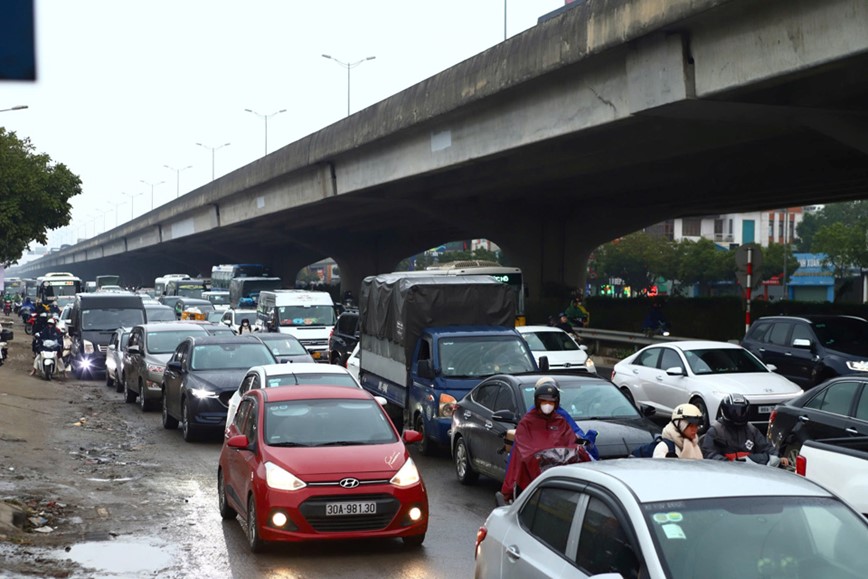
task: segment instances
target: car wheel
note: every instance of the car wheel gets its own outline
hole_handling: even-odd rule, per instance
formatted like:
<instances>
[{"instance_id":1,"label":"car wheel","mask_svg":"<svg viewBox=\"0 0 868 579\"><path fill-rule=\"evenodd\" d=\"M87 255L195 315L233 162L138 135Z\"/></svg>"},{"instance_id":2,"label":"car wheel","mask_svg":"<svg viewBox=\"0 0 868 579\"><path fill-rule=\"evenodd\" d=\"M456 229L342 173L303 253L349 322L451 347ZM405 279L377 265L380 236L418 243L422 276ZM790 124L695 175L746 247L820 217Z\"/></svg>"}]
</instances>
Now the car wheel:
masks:
<instances>
[{"instance_id":1,"label":"car wheel","mask_svg":"<svg viewBox=\"0 0 868 579\"><path fill-rule=\"evenodd\" d=\"M420 547L423 543L426 535L424 533L419 535L407 536L401 538L405 546L410 547Z\"/></svg>"},{"instance_id":2,"label":"car wheel","mask_svg":"<svg viewBox=\"0 0 868 579\"><path fill-rule=\"evenodd\" d=\"M620 390L633 406L638 407L633 396L628 387L624 386L623 385L620 389Z\"/></svg>"},{"instance_id":3,"label":"car wheel","mask_svg":"<svg viewBox=\"0 0 868 579\"><path fill-rule=\"evenodd\" d=\"M115 381L113 377L111 372L107 369L106 372L106 387L112 387L115 385Z\"/></svg>"},{"instance_id":4,"label":"car wheel","mask_svg":"<svg viewBox=\"0 0 868 579\"><path fill-rule=\"evenodd\" d=\"M225 520L231 520L236 518L237 513L233 508L228 505L225 492L225 482L222 469L218 469L218 501L220 516Z\"/></svg>"},{"instance_id":5,"label":"car wheel","mask_svg":"<svg viewBox=\"0 0 868 579\"><path fill-rule=\"evenodd\" d=\"M703 417L703 422L700 426L698 431L698 435L703 435L708 429L710 425L710 419L707 407L702 398L698 397L694 397L694 398L690 400L690 403L697 407L700 411Z\"/></svg>"},{"instance_id":6,"label":"car wheel","mask_svg":"<svg viewBox=\"0 0 868 579\"><path fill-rule=\"evenodd\" d=\"M78 380L82 379L82 374L81 370L76 368L75 360L73 359L70 363L73 377Z\"/></svg>"},{"instance_id":7,"label":"car wheel","mask_svg":"<svg viewBox=\"0 0 868 579\"><path fill-rule=\"evenodd\" d=\"M127 378L125 375L123 379L124 387L124 394L125 402L130 404L136 402L136 393L130 390Z\"/></svg>"},{"instance_id":8,"label":"car wheel","mask_svg":"<svg viewBox=\"0 0 868 579\"><path fill-rule=\"evenodd\" d=\"M140 378L139 383L139 401L140 407L142 412L147 412L150 408L150 403L147 399L145 395L145 387L143 383Z\"/></svg>"},{"instance_id":9,"label":"car wheel","mask_svg":"<svg viewBox=\"0 0 868 579\"><path fill-rule=\"evenodd\" d=\"M249 550L253 553L262 553L265 549L265 542L260 538L259 532L255 500L252 494L248 500L246 527Z\"/></svg>"},{"instance_id":10,"label":"car wheel","mask_svg":"<svg viewBox=\"0 0 868 579\"><path fill-rule=\"evenodd\" d=\"M782 449L781 456L787 458L789 463L788 470L795 471L797 459L800 454L801 444L796 441L791 441L787 446Z\"/></svg>"},{"instance_id":11,"label":"car wheel","mask_svg":"<svg viewBox=\"0 0 868 579\"><path fill-rule=\"evenodd\" d=\"M424 422L421 413L420 413L415 416L414 425L415 429L422 434L422 439L419 443L419 450L423 455L430 456L434 453L434 443L429 438L425 429Z\"/></svg>"},{"instance_id":12,"label":"car wheel","mask_svg":"<svg viewBox=\"0 0 868 579\"><path fill-rule=\"evenodd\" d=\"M478 474L472 468L468 451L463 437L458 437L455 445L454 454L454 461L457 478L461 484L468 485L475 483L478 479Z\"/></svg>"},{"instance_id":13,"label":"car wheel","mask_svg":"<svg viewBox=\"0 0 868 579\"><path fill-rule=\"evenodd\" d=\"M164 429L172 430L177 429L179 422L178 420L170 415L168 411L167 404L167 399L165 389L164 390L161 398L162 402L162 422Z\"/></svg>"},{"instance_id":14,"label":"car wheel","mask_svg":"<svg viewBox=\"0 0 868 579\"><path fill-rule=\"evenodd\" d=\"M199 436L198 429L191 423L190 410L186 398L183 398L181 405L181 413L182 419L181 426L183 435L183 439L187 442L194 442L198 440Z\"/></svg>"}]
</instances>

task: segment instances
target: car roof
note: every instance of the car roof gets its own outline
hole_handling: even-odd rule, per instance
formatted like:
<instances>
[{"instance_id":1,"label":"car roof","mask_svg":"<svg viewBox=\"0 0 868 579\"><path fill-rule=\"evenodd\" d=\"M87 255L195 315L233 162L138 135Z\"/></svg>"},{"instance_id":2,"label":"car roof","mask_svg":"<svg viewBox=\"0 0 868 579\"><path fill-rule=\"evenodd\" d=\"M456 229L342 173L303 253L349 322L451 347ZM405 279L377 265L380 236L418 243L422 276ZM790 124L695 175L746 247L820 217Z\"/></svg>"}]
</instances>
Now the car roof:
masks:
<instances>
[{"instance_id":1,"label":"car roof","mask_svg":"<svg viewBox=\"0 0 868 579\"><path fill-rule=\"evenodd\" d=\"M196 298L192 298L184 297L178 301L182 301L186 304L196 304L209 305L212 303L206 299Z\"/></svg>"},{"instance_id":2,"label":"car roof","mask_svg":"<svg viewBox=\"0 0 868 579\"><path fill-rule=\"evenodd\" d=\"M153 310L158 311L163 310L170 311L174 312L174 309L158 302L154 303L145 303L145 310Z\"/></svg>"},{"instance_id":3,"label":"car roof","mask_svg":"<svg viewBox=\"0 0 868 579\"><path fill-rule=\"evenodd\" d=\"M848 319L868 322L865 318L859 316L849 315L817 314L807 314L809 315L795 316L787 316L783 315L775 316L765 316L756 320L755 323L779 320L796 320L807 321L813 323L838 319Z\"/></svg>"},{"instance_id":4,"label":"car roof","mask_svg":"<svg viewBox=\"0 0 868 579\"><path fill-rule=\"evenodd\" d=\"M747 467L727 461L625 458L556 467L543 473L546 478L554 476L576 476L609 486L616 482L622 484L642 503L664 501L753 496L801 496L824 497L832 496L828 491L804 478L782 470Z\"/></svg>"},{"instance_id":5,"label":"car roof","mask_svg":"<svg viewBox=\"0 0 868 579\"><path fill-rule=\"evenodd\" d=\"M365 391L360 389L337 386L321 385L313 386L293 385L251 390L246 395L258 393L267 402L279 402L312 399L348 399L373 400L372 396Z\"/></svg>"},{"instance_id":6,"label":"car roof","mask_svg":"<svg viewBox=\"0 0 868 579\"><path fill-rule=\"evenodd\" d=\"M249 343L258 344L264 346L262 342L251 336L231 335L210 335L192 336L187 339L192 341L194 346L202 345L221 344L228 344Z\"/></svg>"},{"instance_id":7,"label":"car roof","mask_svg":"<svg viewBox=\"0 0 868 579\"><path fill-rule=\"evenodd\" d=\"M290 340L294 340L298 341L298 338L292 334L275 332L260 332L253 336L264 341Z\"/></svg>"},{"instance_id":8,"label":"car roof","mask_svg":"<svg viewBox=\"0 0 868 579\"><path fill-rule=\"evenodd\" d=\"M576 383L600 382L608 384L612 384L609 380L604 377L597 375L588 373L576 374L536 374L504 375L495 375L485 378L484 383L494 379L501 380L514 381L521 387L535 385L538 380L544 377L552 378L560 385Z\"/></svg>"},{"instance_id":9,"label":"car roof","mask_svg":"<svg viewBox=\"0 0 868 579\"><path fill-rule=\"evenodd\" d=\"M566 333L563 329L555 327L542 325L531 325L527 326L516 326L515 329L521 333L544 332L559 332Z\"/></svg>"},{"instance_id":10,"label":"car roof","mask_svg":"<svg viewBox=\"0 0 868 579\"><path fill-rule=\"evenodd\" d=\"M713 349L743 349L741 345L728 342L705 340L681 340L669 342L657 343L647 347L664 345L677 348L683 351L688 350Z\"/></svg>"},{"instance_id":11,"label":"car roof","mask_svg":"<svg viewBox=\"0 0 868 579\"><path fill-rule=\"evenodd\" d=\"M351 375L346 368L337 365L321 363L299 362L289 364L284 363L256 366L251 368L250 371L257 371L262 373L266 376L273 376L316 373L323 374L344 374Z\"/></svg>"},{"instance_id":12,"label":"car roof","mask_svg":"<svg viewBox=\"0 0 868 579\"><path fill-rule=\"evenodd\" d=\"M200 325L174 321L158 321L139 325L135 327L140 327L149 332L166 332L189 331L204 332L204 329Z\"/></svg>"}]
</instances>

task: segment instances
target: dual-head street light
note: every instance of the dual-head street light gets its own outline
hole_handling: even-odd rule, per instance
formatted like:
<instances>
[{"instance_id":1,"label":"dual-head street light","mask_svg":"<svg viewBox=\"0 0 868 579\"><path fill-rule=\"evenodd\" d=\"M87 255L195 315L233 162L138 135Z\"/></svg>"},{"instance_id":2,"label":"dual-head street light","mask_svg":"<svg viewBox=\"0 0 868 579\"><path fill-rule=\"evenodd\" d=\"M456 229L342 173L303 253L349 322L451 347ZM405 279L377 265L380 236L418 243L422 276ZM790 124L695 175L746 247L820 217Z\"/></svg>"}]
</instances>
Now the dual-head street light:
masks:
<instances>
[{"instance_id":1,"label":"dual-head street light","mask_svg":"<svg viewBox=\"0 0 868 579\"><path fill-rule=\"evenodd\" d=\"M230 145L231 143L228 142L221 145L215 147L196 142L196 146L197 145L210 150L212 158L212 182L215 178L215 151Z\"/></svg>"},{"instance_id":2,"label":"dual-head street light","mask_svg":"<svg viewBox=\"0 0 868 579\"><path fill-rule=\"evenodd\" d=\"M181 168L176 168L168 165L164 165L165 168L172 170L176 172L176 198L180 197L179 196L180 186L180 172L187 169L192 168L192 164Z\"/></svg>"},{"instance_id":3,"label":"dual-head street light","mask_svg":"<svg viewBox=\"0 0 868 579\"><path fill-rule=\"evenodd\" d=\"M21 110L28 109L28 105L17 105L9 108L1 109L0 108L0 112L3 112Z\"/></svg>"},{"instance_id":4,"label":"dual-head street light","mask_svg":"<svg viewBox=\"0 0 868 579\"><path fill-rule=\"evenodd\" d=\"M375 56L370 56L352 63L344 62L326 54L322 54L322 57L333 61L339 65L346 68L347 72L347 116L350 115L350 73L351 69L356 67L366 61L372 60L376 58Z\"/></svg>"},{"instance_id":5,"label":"dual-head street light","mask_svg":"<svg viewBox=\"0 0 868 579\"><path fill-rule=\"evenodd\" d=\"M264 114L254 111L251 109L243 109L247 112L251 113L260 117L264 119L265 127L265 154L267 157L268 151L268 119L278 114L286 112L286 109L282 109L272 113L268 114Z\"/></svg>"},{"instance_id":6,"label":"dual-head street light","mask_svg":"<svg viewBox=\"0 0 868 579\"><path fill-rule=\"evenodd\" d=\"M140 180L140 182L149 186L150 186L151 190L151 209L153 212L154 206L154 188L159 185L160 185L166 182L164 181L163 181L155 183L151 183L147 181L143 180Z\"/></svg>"}]
</instances>

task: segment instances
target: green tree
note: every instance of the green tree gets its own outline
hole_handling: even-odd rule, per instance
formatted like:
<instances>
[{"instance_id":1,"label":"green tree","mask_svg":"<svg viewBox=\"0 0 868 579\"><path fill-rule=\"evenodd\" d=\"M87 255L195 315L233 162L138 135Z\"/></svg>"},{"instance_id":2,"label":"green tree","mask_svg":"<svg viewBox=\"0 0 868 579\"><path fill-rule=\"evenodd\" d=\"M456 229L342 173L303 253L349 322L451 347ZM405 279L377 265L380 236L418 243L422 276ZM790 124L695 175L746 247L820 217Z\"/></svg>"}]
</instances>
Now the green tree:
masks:
<instances>
[{"instance_id":1,"label":"green tree","mask_svg":"<svg viewBox=\"0 0 868 579\"><path fill-rule=\"evenodd\" d=\"M734 253L729 250L723 250L710 240L702 238L697 241L683 240L679 243L680 263L678 279L683 283L692 284L699 284L701 294L710 295L710 282L735 279L735 264Z\"/></svg>"},{"instance_id":2,"label":"green tree","mask_svg":"<svg viewBox=\"0 0 868 579\"><path fill-rule=\"evenodd\" d=\"M806 214L797 229L799 239L798 250L805 252L824 252L815 245L816 235L820 229L834 223L840 223L853 228L859 229L864 233L868 228L868 201L858 200L849 202L829 204L816 213Z\"/></svg>"},{"instance_id":3,"label":"green tree","mask_svg":"<svg viewBox=\"0 0 868 579\"><path fill-rule=\"evenodd\" d=\"M784 274L784 255L786 249L786 271L788 280L792 278L793 273L799 268L799 261L794 257L792 249L788 248L783 244L770 243L768 247L763 248L762 266L758 272L762 280L768 280L775 276Z\"/></svg>"},{"instance_id":4,"label":"green tree","mask_svg":"<svg viewBox=\"0 0 868 579\"><path fill-rule=\"evenodd\" d=\"M81 179L61 163L54 163L48 155L36 153L29 139L20 140L14 132L8 132L0 126L0 263L8 265L17 261L32 242L47 244L47 232L66 225L70 222L70 198L81 193Z\"/></svg>"},{"instance_id":5,"label":"green tree","mask_svg":"<svg viewBox=\"0 0 868 579\"><path fill-rule=\"evenodd\" d=\"M813 247L817 253L827 254L823 262L833 268L835 277L840 280L844 278L852 267L858 267L863 268L868 267L868 248L866 248L866 229L850 226L842 222L833 222L819 228L814 236Z\"/></svg>"},{"instance_id":6,"label":"green tree","mask_svg":"<svg viewBox=\"0 0 868 579\"><path fill-rule=\"evenodd\" d=\"M642 232L636 232L600 246L593 254L593 263L589 264L599 280L615 277L620 278L637 292L647 288L655 283L658 277L673 279L677 269L677 253L673 243L665 239Z\"/></svg>"}]
</instances>

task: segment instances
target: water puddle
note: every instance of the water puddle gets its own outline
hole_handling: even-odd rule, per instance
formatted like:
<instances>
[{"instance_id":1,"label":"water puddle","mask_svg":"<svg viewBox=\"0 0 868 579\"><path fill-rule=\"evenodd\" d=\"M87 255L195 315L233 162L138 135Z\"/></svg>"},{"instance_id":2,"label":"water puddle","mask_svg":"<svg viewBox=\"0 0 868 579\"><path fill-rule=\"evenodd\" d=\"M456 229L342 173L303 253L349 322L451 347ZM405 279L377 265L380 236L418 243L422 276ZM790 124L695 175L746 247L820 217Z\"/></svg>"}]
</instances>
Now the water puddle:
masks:
<instances>
[{"instance_id":1,"label":"water puddle","mask_svg":"<svg viewBox=\"0 0 868 579\"><path fill-rule=\"evenodd\" d=\"M128 539L119 541L106 541L88 542L74 545L67 551L53 551L52 556L58 559L68 559L86 568L93 569L98 577L117 579L140 577L144 575L154 575L171 566L175 554L170 546L150 540L142 540L138 541Z\"/></svg>"}]
</instances>

